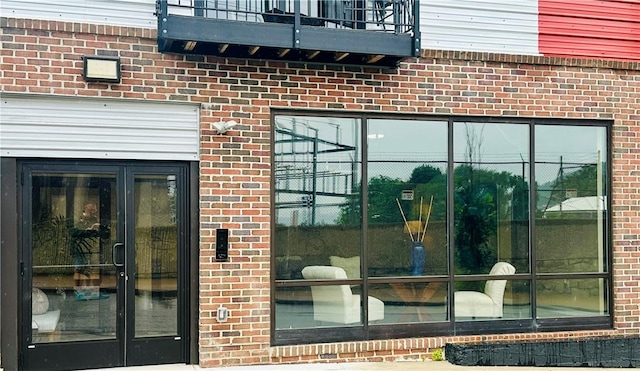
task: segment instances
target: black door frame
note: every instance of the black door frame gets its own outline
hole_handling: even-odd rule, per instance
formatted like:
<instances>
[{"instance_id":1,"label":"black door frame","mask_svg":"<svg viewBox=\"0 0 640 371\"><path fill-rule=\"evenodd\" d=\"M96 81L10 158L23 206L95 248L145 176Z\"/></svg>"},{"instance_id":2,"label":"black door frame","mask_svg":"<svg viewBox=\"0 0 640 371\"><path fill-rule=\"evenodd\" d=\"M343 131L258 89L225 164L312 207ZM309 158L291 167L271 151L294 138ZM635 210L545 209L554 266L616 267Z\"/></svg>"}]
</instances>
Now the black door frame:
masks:
<instances>
[{"instance_id":1,"label":"black door frame","mask_svg":"<svg viewBox=\"0 0 640 371\"><path fill-rule=\"evenodd\" d=\"M156 162L134 161L104 161L34 160L2 157L1 162L1 184L0 202L2 206L0 260L2 264L0 271L0 285L2 301L2 311L0 315L0 351L2 355L2 366L6 371L24 369L25 353L27 348L22 311L25 305L31 305L30 298L24 298L22 279L25 263L21 258L24 233L23 196L28 190L23 190L24 183L23 172L24 166L28 164L73 165L77 166L92 165L111 165L115 166L128 165L174 165L185 166L187 185L184 191L186 195L185 220L186 225L182 239L186 248L184 270L185 308L182 335L185 336L183 353L185 363L198 364L198 272L199 242L198 181L199 167L197 162L176 162L160 161ZM73 354L80 354L89 350L82 342L74 343Z\"/></svg>"}]
</instances>

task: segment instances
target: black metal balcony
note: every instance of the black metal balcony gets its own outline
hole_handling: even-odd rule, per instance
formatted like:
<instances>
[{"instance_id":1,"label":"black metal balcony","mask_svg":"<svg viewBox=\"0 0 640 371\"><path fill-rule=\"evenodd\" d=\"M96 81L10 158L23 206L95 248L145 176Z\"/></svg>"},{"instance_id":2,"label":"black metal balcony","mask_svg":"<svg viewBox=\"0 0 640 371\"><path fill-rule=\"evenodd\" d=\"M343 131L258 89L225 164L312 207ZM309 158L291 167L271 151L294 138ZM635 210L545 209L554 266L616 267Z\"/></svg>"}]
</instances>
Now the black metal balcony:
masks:
<instances>
[{"instance_id":1,"label":"black metal balcony","mask_svg":"<svg viewBox=\"0 0 640 371\"><path fill-rule=\"evenodd\" d=\"M402 58L420 55L419 18L419 0L157 0L158 34L159 51L166 53L213 55L225 57L306 62L310 63L391 67L395 67Z\"/></svg>"}]
</instances>

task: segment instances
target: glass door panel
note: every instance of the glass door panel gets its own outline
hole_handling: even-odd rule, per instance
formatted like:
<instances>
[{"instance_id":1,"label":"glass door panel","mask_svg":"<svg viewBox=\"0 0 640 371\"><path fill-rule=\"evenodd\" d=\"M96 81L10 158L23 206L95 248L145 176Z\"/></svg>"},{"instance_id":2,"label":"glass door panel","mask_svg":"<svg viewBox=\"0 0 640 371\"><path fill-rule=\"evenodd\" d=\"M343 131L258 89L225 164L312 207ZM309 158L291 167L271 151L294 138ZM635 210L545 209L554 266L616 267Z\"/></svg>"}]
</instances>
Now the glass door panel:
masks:
<instances>
[{"instance_id":1,"label":"glass door panel","mask_svg":"<svg viewBox=\"0 0 640 371\"><path fill-rule=\"evenodd\" d=\"M177 198L176 175L135 175L135 268L135 337L142 337L170 335L174 336L178 334L177 296L178 292L178 253Z\"/></svg>"},{"instance_id":2,"label":"glass door panel","mask_svg":"<svg viewBox=\"0 0 640 371\"><path fill-rule=\"evenodd\" d=\"M33 178L32 209L33 221L31 226L32 238L32 315L31 334L33 343L39 343L109 339L115 339L117 334L116 317L116 269L112 260L112 247L116 239L118 228L115 217L116 205L116 174L34 173Z\"/></svg>"}]
</instances>

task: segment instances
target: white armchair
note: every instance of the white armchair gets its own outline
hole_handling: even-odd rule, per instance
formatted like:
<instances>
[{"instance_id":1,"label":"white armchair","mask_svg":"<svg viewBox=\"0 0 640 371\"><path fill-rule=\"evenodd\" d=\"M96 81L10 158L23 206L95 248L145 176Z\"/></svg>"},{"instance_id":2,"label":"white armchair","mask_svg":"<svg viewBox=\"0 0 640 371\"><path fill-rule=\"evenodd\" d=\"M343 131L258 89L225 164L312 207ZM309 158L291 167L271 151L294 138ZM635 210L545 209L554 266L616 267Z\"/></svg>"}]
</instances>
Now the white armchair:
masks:
<instances>
[{"instance_id":1,"label":"white armchair","mask_svg":"<svg viewBox=\"0 0 640 371\"><path fill-rule=\"evenodd\" d=\"M39 334L51 334L55 332L60 318L60 310L49 310L49 301L47 295L41 290L37 288L32 288L32 330L37 330Z\"/></svg>"},{"instance_id":2,"label":"white armchair","mask_svg":"<svg viewBox=\"0 0 640 371\"><path fill-rule=\"evenodd\" d=\"M361 320L361 312L360 308L361 304L360 295L353 294L349 285L324 285L320 286L311 286L313 303L314 319L318 321L346 324L359 323ZM344 269L338 267L328 266L307 266L301 271L304 278L309 280L332 279L348 279ZM368 296L369 318L369 322L378 321L384 319L384 302L374 297Z\"/></svg>"},{"instance_id":3,"label":"white armchair","mask_svg":"<svg viewBox=\"0 0 640 371\"><path fill-rule=\"evenodd\" d=\"M478 317L499 318L503 316L503 309L504 293L507 280L487 280L484 292L468 291L461 291L455 292L455 299L454 301L456 318L465 317L470 317L474 318ZM489 275L511 275L515 273L515 268L510 264L506 262L498 262L492 268Z\"/></svg>"}]
</instances>

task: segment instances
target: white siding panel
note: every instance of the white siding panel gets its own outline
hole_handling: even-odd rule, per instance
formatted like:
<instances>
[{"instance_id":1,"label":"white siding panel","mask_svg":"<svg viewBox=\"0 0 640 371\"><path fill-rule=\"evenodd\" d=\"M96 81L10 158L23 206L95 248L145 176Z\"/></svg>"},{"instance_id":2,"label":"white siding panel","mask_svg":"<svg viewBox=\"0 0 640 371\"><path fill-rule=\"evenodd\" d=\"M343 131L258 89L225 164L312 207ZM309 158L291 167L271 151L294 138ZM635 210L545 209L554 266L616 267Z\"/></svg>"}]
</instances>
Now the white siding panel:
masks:
<instances>
[{"instance_id":1,"label":"white siding panel","mask_svg":"<svg viewBox=\"0 0 640 371\"><path fill-rule=\"evenodd\" d=\"M538 55L538 0L522 0L518 1L506 0L421 0L420 27L423 48L428 49L472 51L515 54Z\"/></svg>"},{"instance_id":2,"label":"white siding panel","mask_svg":"<svg viewBox=\"0 0 640 371\"><path fill-rule=\"evenodd\" d=\"M8 157L84 158L158 160L180 160L193 161L198 159L199 149L199 106L183 104L130 101L31 96L6 96L2 97L0 109L0 155Z\"/></svg>"},{"instance_id":3,"label":"white siding panel","mask_svg":"<svg viewBox=\"0 0 640 371\"><path fill-rule=\"evenodd\" d=\"M154 14L155 10L155 0L66 0L62 1L40 0L0 0L0 12L2 17L35 19L108 25L156 29L157 20Z\"/></svg>"}]
</instances>

